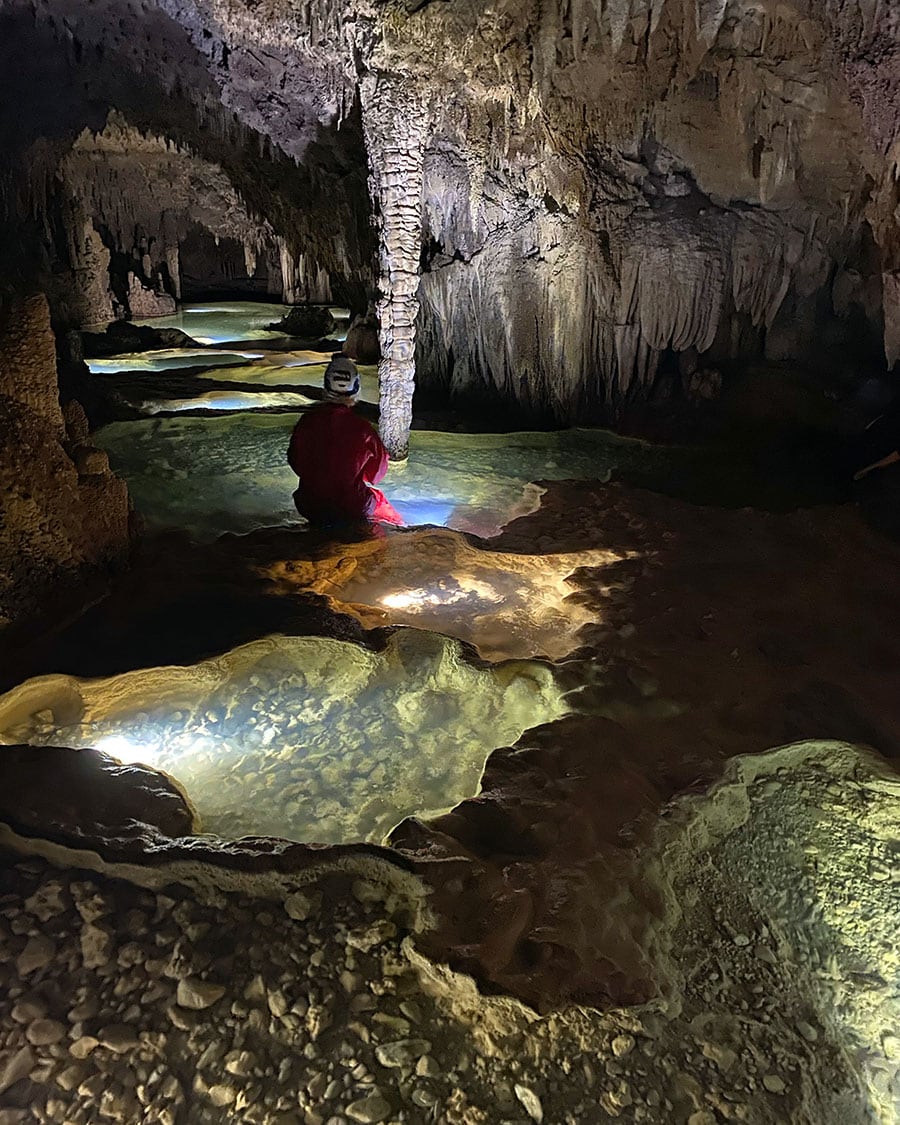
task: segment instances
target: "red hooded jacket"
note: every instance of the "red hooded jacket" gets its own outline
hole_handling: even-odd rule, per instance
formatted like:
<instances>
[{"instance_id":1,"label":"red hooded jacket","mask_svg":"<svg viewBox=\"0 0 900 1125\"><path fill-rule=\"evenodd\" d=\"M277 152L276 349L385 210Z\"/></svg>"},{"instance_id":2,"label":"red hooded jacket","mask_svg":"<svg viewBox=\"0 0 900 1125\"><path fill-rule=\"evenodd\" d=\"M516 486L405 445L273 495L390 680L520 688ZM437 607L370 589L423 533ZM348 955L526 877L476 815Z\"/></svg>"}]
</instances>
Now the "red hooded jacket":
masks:
<instances>
[{"instance_id":1,"label":"red hooded jacket","mask_svg":"<svg viewBox=\"0 0 900 1125\"><path fill-rule=\"evenodd\" d=\"M388 468L388 454L379 436L367 420L355 414L348 404L327 402L310 410L299 418L291 437L288 452L288 462L299 478L299 487L294 499L300 514L314 522L333 522L372 519L381 493L366 486L382 480Z\"/></svg>"}]
</instances>

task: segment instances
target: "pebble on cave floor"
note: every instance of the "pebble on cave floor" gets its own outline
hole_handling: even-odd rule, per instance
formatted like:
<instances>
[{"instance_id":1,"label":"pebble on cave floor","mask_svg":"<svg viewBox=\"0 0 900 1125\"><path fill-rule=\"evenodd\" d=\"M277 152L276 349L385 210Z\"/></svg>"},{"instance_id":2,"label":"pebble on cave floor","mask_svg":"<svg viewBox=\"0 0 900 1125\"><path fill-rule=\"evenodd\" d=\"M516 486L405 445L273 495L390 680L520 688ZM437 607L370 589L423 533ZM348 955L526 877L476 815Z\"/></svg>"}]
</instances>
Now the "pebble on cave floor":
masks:
<instances>
[{"instance_id":1,"label":"pebble on cave floor","mask_svg":"<svg viewBox=\"0 0 900 1125\"><path fill-rule=\"evenodd\" d=\"M538 1018L513 1001L480 996L461 978L429 969L406 941L412 916L402 893L377 879L335 871L284 893L221 890L212 871L192 873L192 886L143 887L96 872L56 869L42 860L7 858L0 881L0 1117L4 1125L112 1122L195 1125L231 1120L254 1125L336 1125L353 1122L461 1125L610 1122L773 1125L887 1125L899 1067L890 1022L897 1000L887 977L874 1007L871 988L852 983L861 966L885 972L882 939L892 916L870 896L867 927L832 909L865 866L881 857L896 787L853 750L779 751L732 773L718 797L684 803L662 842L677 903L661 960L663 992L656 1003L604 1012L575 1007ZM787 886L776 863L785 850L774 828L792 814L808 850L824 829L816 811L830 802L831 827L852 844L820 868L810 865ZM791 944L804 927L803 901L813 886L821 906L813 926L827 935L816 960ZM869 1043L867 1079L862 1083L847 1054ZM843 991L852 1001L838 1006L845 1023L833 1024L827 1004ZM710 851L695 851L696 832L705 833Z\"/></svg>"}]
</instances>

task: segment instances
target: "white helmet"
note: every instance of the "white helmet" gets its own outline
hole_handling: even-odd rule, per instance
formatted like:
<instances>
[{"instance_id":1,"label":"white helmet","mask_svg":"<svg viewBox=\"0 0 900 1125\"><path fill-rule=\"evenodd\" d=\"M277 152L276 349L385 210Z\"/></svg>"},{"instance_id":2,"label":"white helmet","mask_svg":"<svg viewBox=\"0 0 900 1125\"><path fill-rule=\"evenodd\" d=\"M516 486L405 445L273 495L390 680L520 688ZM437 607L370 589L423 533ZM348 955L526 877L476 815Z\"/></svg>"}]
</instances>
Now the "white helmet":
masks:
<instances>
[{"instance_id":1,"label":"white helmet","mask_svg":"<svg viewBox=\"0 0 900 1125\"><path fill-rule=\"evenodd\" d=\"M324 372L324 386L329 395L339 399L354 397L359 393L360 385L359 375L356 366L352 360L340 353L334 353Z\"/></svg>"}]
</instances>

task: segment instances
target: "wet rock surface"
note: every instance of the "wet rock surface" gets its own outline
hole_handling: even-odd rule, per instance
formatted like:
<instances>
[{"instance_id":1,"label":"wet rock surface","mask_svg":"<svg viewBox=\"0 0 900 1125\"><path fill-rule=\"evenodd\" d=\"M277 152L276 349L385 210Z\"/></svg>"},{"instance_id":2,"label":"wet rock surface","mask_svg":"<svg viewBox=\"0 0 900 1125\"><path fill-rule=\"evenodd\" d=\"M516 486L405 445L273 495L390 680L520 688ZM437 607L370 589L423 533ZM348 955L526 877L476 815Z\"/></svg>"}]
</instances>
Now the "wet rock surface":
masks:
<instances>
[{"instance_id":1,"label":"wet rock surface","mask_svg":"<svg viewBox=\"0 0 900 1125\"><path fill-rule=\"evenodd\" d=\"M853 750L774 756L765 749L795 738L840 737L897 756L897 647L883 623L892 613L899 556L847 507L783 513L718 509L606 482L607 465L592 464L593 480L542 482L521 496L523 516L491 542L430 529L348 543L301 531L271 530L200 546L177 534L152 540L111 598L59 634L6 662L10 686L28 673L134 674L110 685L71 684L44 707L34 697L15 719L21 741L115 738L180 778L178 756L194 750L203 769L233 764L207 827L292 834L304 844L256 836L229 842L201 835L177 789L149 770L69 774L101 759L68 751L45 768L37 750L14 750L6 798L4 838L23 854L50 849L67 866L92 853L99 898L117 863L154 890L219 912L190 922L162 1014L174 1030L188 1035L230 1003L230 982L210 974L204 926L230 933L234 895L273 894L293 928L321 926L329 965L309 955L308 980L331 980L335 923L318 873L366 860L414 877L429 899L413 923L388 912L370 928L347 920L349 946L366 954L410 930L413 942L399 950L417 983L388 1014L391 1036L369 1035L364 1075L347 1085L333 1066L307 1090L311 1105L280 1106L293 1072L259 1075L272 1045L231 1041L174 1120L255 1119L253 1105L277 1086L273 1118L333 1121L670 1121L829 1122L888 1120L896 1089L891 947L893 867L892 776ZM367 815L374 840L394 822L383 806L422 815L435 808L430 783L462 765L453 722L466 713L482 758L536 720L503 735L497 709L481 708L472 683L455 697L428 661L457 649L434 636L424 650L395 644L410 623L455 635L493 659L547 652L570 713L490 755L483 775L446 799L458 806L441 816L412 816L392 832L392 848L311 846L349 816ZM14 985L0 1074L16 1098L43 1082L41 1064L66 1045L67 1016L52 995L70 940L53 926L67 899L54 881L24 898L35 925L17 922L7 963ZM366 665L399 655L397 691L373 699L351 682L332 708L311 679L315 646L291 669L266 661L249 677L197 689L215 666L197 662L278 632L296 640L260 642L268 657L303 638L350 642ZM70 1067L108 1058L123 1066L146 1046L135 1013L85 1000ZM84 973L98 975L115 955L122 972L142 965L141 940L118 937L93 893L80 899L75 947ZM242 984L270 1022L299 1018L289 980ZM717 499L724 490L705 453L690 452L695 472L672 476L668 490ZM58 1100L99 1095L79 1071L60 1076L40 1119L64 1120L83 1111ZM487 667L467 649L466 661L513 703L523 685L511 666ZM310 1042L340 1023L340 1003L307 996ZM656 454L634 442L625 455L660 488L667 484ZM473 1043L468 1070L442 1052L451 1027ZM313 748L290 722L316 713L329 729ZM338 970L344 994L377 975L370 964ZM379 894L358 886L350 910L379 915ZM420 771L400 809L398 776L408 763ZM90 463L85 421L71 409L66 418ZM561 475L550 434L537 448L549 470ZM208 901L187 871L229 891ZM161 707L167 675L188 694ZM504 439L491 439L479 452L489 471ZM244 444L218 455L246 472ZM202 769L189 783L187 799L201 803ZM816 825L838 844L823 861ZM434 1001L451 1022L428 1023ZM120 712L96 708L106 690ZM268 949L268 929L246 940ZM354 719L374 737L359 744ZM216 1024L221 1045L233 1032Z\"/></svg>"},{"instance_id":2,"label":"wet rock surface","mask_svg":"<svg viewBox=\"0 0 900 1125\"><path fill-rule=\"evenodd\" d=\"M104 332L83 332L82 337L85 356L100 358L152 350L184 347L194 349L198 346L195 340L177 328L158 328L142 325L138 325L125 321L116 321L108 326Z\"/></svg>"},{"instance_id":3,"label":"wet rock surface","mask_svg":"<svg viewBox=\"0 0 900 1125\"><path fill-rule=\"evenodd\" d=\"M746 760L713 795L679 804L651 851L665 861L667 938L659 952L663 989L655 1004L607 1011L576 1007L539 1017L511 1001L481 996L466 981L421 958L404 897L378 881L333 873L276 895L221 889L214 871L194 868L189 892L174 869L154 890L110 877L8 856L0 881L0 1094L9 1121L92 1122L100 1118L176 1123L219 1122L224 1111L240 1122L380 1122L503 1123L608 1121L830 1125L887 1120L898 1067L888 1016L896 1000L885 960L893 907L874 893L864 900L865 925L855 921L846 888L870 867L896 862L882 835L897 786L875 763L832 743ZM783 813L800 816L794 841L806 858L794 863L779 840ZM853 844L851 854L837 850L822 869L815 844L836 832ZM871 1053L866 1092L847 1060L856 1043ZM856 974L835 1010L835 988ZM780 852L788 882L770 864ZM826 800L830 826L815 814Z\"/></svg>"},{"instance_id":4,"label":"wet rock surface","mask_svg":"<svg viewBox=\"0 0 900 1125\"><path fill-rule=\"evenodd\" d=\"M120 765L98 751L88 749L77 751L63 747L4 746L0 755L0 819L28 836L61 837L68 841L106 839L150 844L155 840L189 836L196 830L197 820L181 788L154 769L133 765Z\"/></svg>"},{"instance_id":5,"label":"wet rock surface","mask_svg":"<svg viewBox=\"0 0 900 1125\"><path fill-rule=\"evenodd\" d=\"M269 326L274 330L280 331L289 336L312 340L317 340L327 336L335 326L335 320L329 308L317 306L297 306L288 310L285 317Z\"/></svg>"},{"instance_id":6,"label":"wet rock surface","mask_svg":"<svg viewBox=\"0 0 900 1125\"><path fill-rule=\"evenodd\" d=\"M539 512L511 525L491 547L498 557L571 557L574 572L565 587L591 619L558 672L574 716L526 736L515 749L490 758L479 796L431 824L414 819L398 828L393 841L432 889L440 924L424 941L431 955L474 974L485 986L512 992L541 1007L569 999L603 1004L636 1001L656 988L646 950L658 924L659 885L640 866L648 832L673 793L703 789L720 776L725 760L801 737L844 737L895 757L900 724L894 682L900 656L882 621L890 616L898 562L894 545L870 532L851 509L822 509L783 515L703 508L627 488L580 482L548 484ZM195 547L174 553L159 569L156 588L168 598L189 573L188 558L211 583L217 566L246 591L279 588L260 627L304 630L304 617L294 615L311 588L332 599L384 550L377 542L350 549L309 537L271 533L220 544L206 556ZM137 639L114 625L140 597L144 576L138 571L118 601L68 638L74 672L88 636L116 639L117 651L93 648L97 660L116 660L115 672L134 665ZM366 635L351 618L323 610L314 618L316 631L352 627L360 640ZM607 553L591 567L579 553L599 548ZM440 629L442 609L436 606L431 627ZM248 600L247 628L252 630L252 600Z\"/></svg>"}]
</instances>

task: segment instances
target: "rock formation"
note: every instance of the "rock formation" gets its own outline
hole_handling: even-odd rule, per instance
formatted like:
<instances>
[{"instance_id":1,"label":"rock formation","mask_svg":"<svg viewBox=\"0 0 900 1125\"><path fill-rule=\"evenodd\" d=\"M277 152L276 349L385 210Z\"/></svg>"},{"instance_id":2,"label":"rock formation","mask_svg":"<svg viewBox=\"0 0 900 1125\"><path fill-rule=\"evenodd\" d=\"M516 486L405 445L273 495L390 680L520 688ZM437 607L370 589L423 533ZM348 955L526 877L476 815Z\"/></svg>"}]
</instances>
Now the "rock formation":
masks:
<instances>
[{"instance_id":1,"label":"rock formation","mask_svg":"<svg viewBox=\"0 0 900 1125\"><path fill-rule=\"evenodd\" d=\"M46 298L33 296L0 308L0 425L3 429L0 457L3 511L0 523L0 628L60 610L62 599L79 579L122 558L129 546L127 490L123 482L111 474L106 454L90 445L86 420L77 403L69 403L64 416L59 402L54 341Z\"/></svg>"},{"instance_id":2,"label":"rock formation","mask_svg":"<svg viewBox=\"0 0 900 1125\"><path fill-rule=\"evenodd\" d=\"M310 406L324 357L301 349L191 349L222 368L175 370L129 356L117 432L92 440L81 398L58 381L81 356L187 343L126 319L165 314L197 291L272 296L330 323L332 302L352 310L346 353L379 362L381 429L395 461L407 456L414 390L547 423L616 422L651 403L676 417L728 409L764 429L783 419L832 434L841 395L900 362L900 10L886 0L520 0L0 0L0 678L0 892L0 1121L253 1122L655 1122L850 1125L891 1117L900 1096L896 935L900 644L884 623L895 617L900 557L851 507L748 512L734 456L690 449L652 493L609 477L621 462L585 441L570 463L545 436L538 485L507 476L505 499L480 521L473 488L446 487L423 519L459 506L454 530L399 531L352 546L296 529L285 478L286 406ZM129 499L99 442L130 447L171 521L188 530L182 496L209 513L216 543L152 535L112 595L66 626L61 618L107 582L129 549ZM484 479L504 479L504 441L491 439L478 457ZM434 464L470 467L473 445L447 443ZM218 420L155 416L202 404L223 406ZM790 399L799 384L818 391L818 416ZM488 547L481 540L514 512L529 513ZM77 330L114 318L118 327L83 341ZM414 457L392 479L415 493Z\"/></svg>"},{"instance_id":3,"label":"rock formation","mask_svg":"<svg viewBox=\"0 0 900 1125\"><path fill-rule=\"evenodd\" d=\"M151 268L177 296L178 246L157 230L185 213L183 184L191 183L190 211L243 255L247 274L261 262L289 301L341 299L363 311L366 290L380 290L386 439L397 456L405 445L414 373L431 389L467 397L513 397L526 409L563 420L617 416L628 403L652 396L656 380L685 353L696 354L700 369L760 358L812 366L839 387L854 379L861 360L870 370L893 365L900 347L895 133L900 70L891 11L850 0L772 5L736 0L575 0L566 6L508 3L475 14L462 2L375 6L365 0L316 0L298 12L273 3L240 10L219 1L139 7L128 0L108 0L95 12L55 0L27 7L12 0L6 6L7 43L43 49L53 74L81 75L96 102L117 112L101 122L75 94L65 119L50 123L41 98L16 130L10 155L25 154L45 178L67 170L108 220L121 199L130 253L145 240ZM146 179L156 158L173 169L171 208ZM376 265L364 183L367 176L379 247ZM149 213L133 242L137 202ZM110 73L125 61L137 80Z\"/></svg>"}]
</instances>

